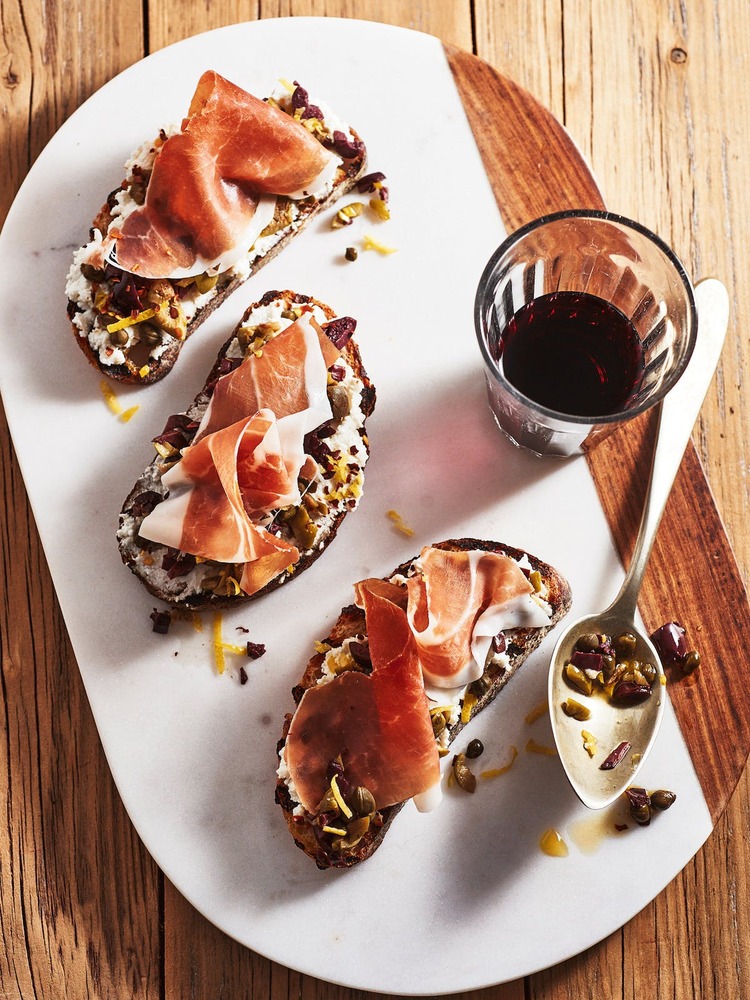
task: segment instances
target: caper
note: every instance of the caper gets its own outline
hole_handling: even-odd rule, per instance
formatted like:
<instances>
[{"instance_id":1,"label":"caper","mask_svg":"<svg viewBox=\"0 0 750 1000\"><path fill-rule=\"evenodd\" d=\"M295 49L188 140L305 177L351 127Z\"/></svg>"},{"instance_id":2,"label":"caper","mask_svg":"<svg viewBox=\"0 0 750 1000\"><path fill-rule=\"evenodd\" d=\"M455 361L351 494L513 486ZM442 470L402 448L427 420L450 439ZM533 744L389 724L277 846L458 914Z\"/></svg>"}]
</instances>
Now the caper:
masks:
<instances>
[{"instance_id":1,"label":"caper","mask_svg":"<svg viewBox=\"0 0 750 1000\"><path fill-rule=\"evenodd\" d=\"M626 632L619 635L614 639L614 646L617 656L622 659L630 658L634 655L637 645L637 640L635 635Z\"/></svg>"},{"instance_id":2,"label":"caper","mask_svg":"<svg viewBox=\"0 0 750 1000\"><path fill-rule=\"evenodd\" d=\"M114 346L119 347L125 346L128 343L129 337L128 333L126 329L119 329L110 333L109 336L110 341Z\"/></svg>"},{"instance_id":3,"label":"caper","mask_svg":"<svg viewBox=\"0 0 750 1000\"><path fill-rule=\"evenodd\" d=\"M606 682L610 681L616 669L616 659L614 655L610 654L604 654L602 657L602 673Z\"/></svg>"},{"instance_id":4,"label":"caper","mask_svg":"<svg viewBox=\"0 0 750 1000\"><path fill-rule=\"evenodd\" d=\"M590 717L591 713L588 708L572 698L569 698L561 704L561 708L566 715L579 721L587 721Z\"/></svg>"},{"instance_id":5,"label":"caper","mask_svg":"<svg viewBox=\"0 0 750 1000\"><path fill-rule=\"evenodd\" d=\"M466 752L466 757L470 759L476 759L484 752L484 744L478 739L473 739L468 744Z\"/></svg>"},{"instance_id":6,"label":"caper","mask_svg":"<svg viewBox=\"0 0 750 1000\"><path fill-rule=\"evenodd\" d=\"M686 655L683 664L683 672L686 674L690 674L700 667L701 660L700 653L696 650L691 650Z\"/></svg>"},{"instance_id":7,"label":"caper","mask_svg":"<svg viewBox=\"0 0 750 1000\"><path fill-rule=\"evenodd\" d=\"M660 789L651 793L650 797L651 805L656 809L660 811L664 811L669 808L676 801L676 794L668 790Z\"/></svg>"},{"instance_id":8,"label":"caper","mask_svg":"<svg viewBox=\"0 0 750 1000\"><path fill-rule=\"evenodd\" d=\"M356 786L351 794L349 804L354 813L360 817L371 816L376 810L376 805L375 800L371 792L364 786Z\"/></svg>"},{"instance_id":9,"label":"caper","mask_svg":"<svg viewBox=\"0 0 750 1000\"><path fill-rule=\"evenodd\" d=\"M453 764L453 772L457 783L463 790L472 793L476 790L476 777L466 763L466 758L464 753L459 753L454 757Z\"/></svg>"},{"instance_id":10,"label":"caper","mask_svg":"<svg viewBox=\"0 0 750 1000\"><path fill-rule=\"evenodd\" d=\"M152 347L159 345L162 340L161 332L153 326L145 323L140 325L138 335L141 342L147 346Z\"/></svg>"},{"instance_id":11,"label":"caper","mask_svg":"<svg viewBox=\"0 0 750 1000\"><path fill-rule=\"evenodd\" d=\"M651 818L651 809L649 804L645 803L631 808L631 814L636 823L644 826L649 825Z\"/></svg>"},{"instance_id":12,"label":"caper","mask_svg":"<svg viewBox=\"0 0 750 1000\"><path fill-rule=\"evenodd\" d=\"M88 281L94 283L100 283L105 280L105 271L85 262L81 264L81 275Z\"/></svg>"},{"instance_id":13,"label":"caper","mask_svg":"<svg viewBox=\"0 0 750 1000\"><path fill-rule=\"evenodd\" d=\"M595 633L585 633L578 637L575 648L582 652L593 652L599 649L600 642L599 635Z\"/></svg>"},{"instance_id":14,"label":"caper","mask_svg":"<svg viewBox=\"0 0 750 1000\"><path fill-rule=\"evenodd\" d=\"M565 679L580 692L586 695L591 695L593 688L593 684L589 677L579 668L571 663L565 664L564 673Z\"/></svg>"}]
</instances>

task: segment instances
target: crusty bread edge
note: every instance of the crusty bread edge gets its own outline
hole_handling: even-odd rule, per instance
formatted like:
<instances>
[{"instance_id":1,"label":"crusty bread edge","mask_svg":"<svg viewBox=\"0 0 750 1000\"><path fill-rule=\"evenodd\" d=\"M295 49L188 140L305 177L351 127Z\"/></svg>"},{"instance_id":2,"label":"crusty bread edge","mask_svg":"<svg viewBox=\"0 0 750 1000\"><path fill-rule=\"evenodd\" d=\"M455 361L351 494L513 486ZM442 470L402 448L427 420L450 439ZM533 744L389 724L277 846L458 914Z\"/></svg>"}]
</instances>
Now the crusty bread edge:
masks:
<instances>
[{"instance_id":1,"label":"crusty bread edge","mask_svg":"<svg viewBox=\"0 0 750 1000\"><path fill-rule=\"evenodd\" d=\"M333 540L349 509L343 506L334 516L325 539L310 550L303 550L292 574L281 574L252 596L242 593L232 596L209 593L182 601L176 600L153 584L146 571L142 570L120 541L119 547L122 560L154 597L174 607L192 610L227 609L269 593L301 573L320 557ZM313 305L321 309L330 321L336 315L331 307L310 296L289 290L269 290L256 302L250 305L228 339L222 346L203 386L190 405L194 405L206 395L206 389L218 373L221 361L246 319L254 310L280 298L288 305ZM364 367L358 346L352 337L341 354L364 385L361 407L365 420L373 413L376 399L375 389ZM157 455L143 471L127 496L121 508L120 520L126 515L131 516L130 509L135 499L148 487L143 484L151 482L151 469L159 470L160 461ZM369 449L365 440L366 451L369 455Z\"/></svg>"},{"instance_id":2,"label":"crusty bread edge","mask_svg":"<svg viewBox=\"0 0 750 1000\"><path fill-rule=\"evenodd\" d=\"M457 551L479 550L507 555L516 560L527 558L533 570L537 570L549 591L548 603L552 612L549 625L539 628L513 629L506 652L510 662L506 668L490 667L487 672L491 679L490 687L473 705L468 722L459 721L449 728L448 739L450 746L465 726L495 698L544 638L567 613L571 603L571 590L565 578L553 567L532 554L501 543L473 538L461 538L432 543L435 548ZM275 798L297 847L314 860L319 869L347 868L367 859L377 850L393 820L405 803L399 803L380 811L382 825L370 829L358 844L344 855L332 855L324 851L309 824L300 821L292 814L295 804L283 779L277 778ZM335 648L341 645L345 639L366 634L364 611L354 604L343 608L328 636L321 642ZM321 675L324 653L316 653L308 662L300 682L293 690L294 701L298 704L306 689L315 685ZM285 717L282 735L277 747L279 757L284 746L293 715L289 713ZM405 574L413 562L413 558L398 566L387 578Z\"/></svg>"}]
</instances>

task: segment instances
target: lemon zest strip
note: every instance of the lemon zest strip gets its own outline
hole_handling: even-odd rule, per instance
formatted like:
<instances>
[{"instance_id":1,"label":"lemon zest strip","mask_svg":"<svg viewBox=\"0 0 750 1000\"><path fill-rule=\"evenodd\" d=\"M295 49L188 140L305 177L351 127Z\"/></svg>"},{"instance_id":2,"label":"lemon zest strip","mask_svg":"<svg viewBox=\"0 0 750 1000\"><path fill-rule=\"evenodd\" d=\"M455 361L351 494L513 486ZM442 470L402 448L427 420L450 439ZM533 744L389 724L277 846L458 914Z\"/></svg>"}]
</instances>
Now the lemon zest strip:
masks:
<instances>
[{"instance_id":1,"label":"lemon zest strip","mask_svg":"<svg viewBox=\"0 0 750 1000\"><path fill-rule=\"evenodd\" d=\"M532 738L527 743L525 748L527 752L532 752L549 756L557 756L557 752L555 748L550 747L539 744Z\"/></svg>"},{"instance_id":2,"label":"lemon zest strip","mask_svg":"<svg viewBox=\"0 0 750 1000\"><path fill-rule=\"evenodd\" d=\"M541 702L525 716L525 722L528 724L532 724L545 714L548 712L548 703L546 699Z\"/></svg>"},{"instance_id":3,"label":"lemon zest strip","mask_svg":"<svg viewBox=\"0 0 750 1000\"><path fill-rule=\"evenodd\" d=\"M337 776L333 775L331 779L331 789L335 800L340 810L346 819L352 819L353 813L344 800L338 787Z\"/></svg>"},{"instance_id":4,"label":"lemon zest strip","mask_svg":"<svg viewBox=\"0 0 750 1000\"><path fill-rule=\"evenodd\" d=\"M492 779L506 774L511 768L517 759L518 753L517 748L512 744L510 748L512 754L511 759L507 764L495 769L490 769L480 772L480 777L486 779Z\"/></svg>"}]
</instances>

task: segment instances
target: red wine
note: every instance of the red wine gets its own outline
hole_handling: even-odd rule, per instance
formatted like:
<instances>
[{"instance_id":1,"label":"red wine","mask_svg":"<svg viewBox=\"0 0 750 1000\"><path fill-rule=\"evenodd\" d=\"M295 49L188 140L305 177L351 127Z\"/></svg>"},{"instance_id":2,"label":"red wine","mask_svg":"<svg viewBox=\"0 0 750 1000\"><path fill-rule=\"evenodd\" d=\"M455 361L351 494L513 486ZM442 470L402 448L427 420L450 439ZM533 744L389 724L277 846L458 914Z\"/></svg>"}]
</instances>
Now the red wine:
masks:
<instances>
[{"instance_id":1,"label":"red wine","mask_svg":"<svg viewBox=\"0 0 750 1000\"><path fill-rule=\"evenodd\" d=\"M587 293L563 291L544 295L529 302L513 315L501 335L500 352L505 376L521 393L543 406L563 413L581 416L600 416L621 411L639 388L644 372L643 347L634 326L622 312L605 300Z\"/></svg>"}]
</instances>

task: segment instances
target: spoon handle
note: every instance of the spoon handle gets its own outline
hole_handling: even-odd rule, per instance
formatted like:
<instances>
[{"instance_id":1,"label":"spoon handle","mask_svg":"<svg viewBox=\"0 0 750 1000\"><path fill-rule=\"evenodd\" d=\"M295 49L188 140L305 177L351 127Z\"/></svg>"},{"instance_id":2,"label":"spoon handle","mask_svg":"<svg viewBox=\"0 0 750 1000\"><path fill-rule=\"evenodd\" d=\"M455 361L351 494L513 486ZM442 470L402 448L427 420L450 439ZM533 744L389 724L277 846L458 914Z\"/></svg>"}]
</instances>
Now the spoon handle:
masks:
<instances>
[{"instance_id":1,"label":"spoon handle","mask_svg":"<svg viewBox=\"0 0 750 1000\"><path fill-rule=\"evenodd\" d=\"M634 616L642 580L663 512L690 436L718 363L727 328L729 309L728 295L723 283L710 277L698 283L695 288L698 322L697 338L692 356L682 376L661 403L649 481L641 522L630 566L618 595L608 610L617 607Z\"/></svg>"}]
</instances>

